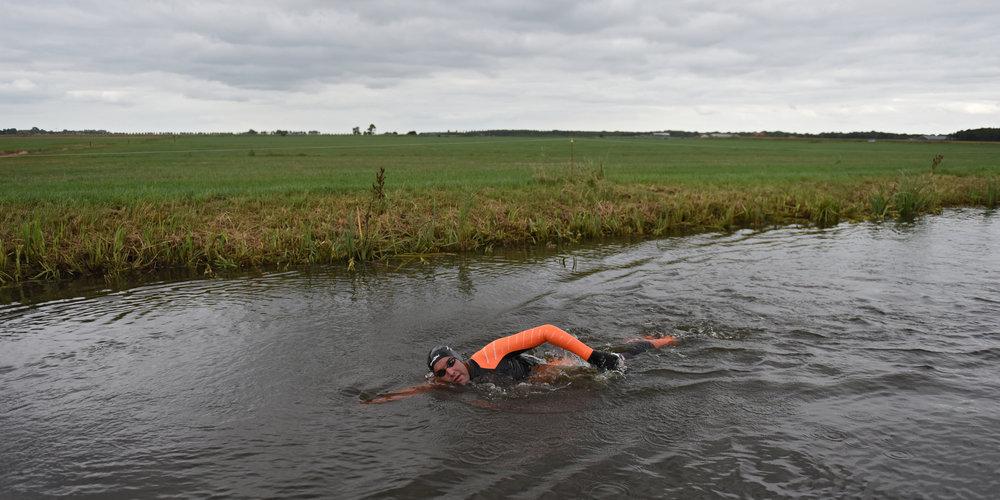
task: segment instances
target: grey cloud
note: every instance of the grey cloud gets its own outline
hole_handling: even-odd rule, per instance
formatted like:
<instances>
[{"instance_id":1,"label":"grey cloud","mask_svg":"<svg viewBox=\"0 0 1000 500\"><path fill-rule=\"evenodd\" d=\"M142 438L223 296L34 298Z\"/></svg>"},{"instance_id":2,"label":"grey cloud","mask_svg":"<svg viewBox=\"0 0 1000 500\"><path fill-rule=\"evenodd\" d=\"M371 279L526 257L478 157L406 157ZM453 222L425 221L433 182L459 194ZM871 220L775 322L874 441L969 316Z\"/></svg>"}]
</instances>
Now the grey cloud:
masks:
<instances>
[{"instance_id":1,"label":"grey cloud","mask_svg":"<svg viewBox=\"0 0 1000 500\"><path fill-rule=\"evenodd\" d=\"M814 61L818 52L837 65L872 57L878 60L877 51L911 51L931 55L933 37L911 38L912 44L901 48L884 47L908 31L935 34L934 18L899 16L908 26L893 27L892 13L860 3L849 6L858 10L795 7L800 3L736 3L704 4L533 2L524 3L458 4L451 2L367 2L331 10L322 3L297 2L287 11L271 3L185 4L137 9L135 3L101 3L86 7L67 7L65 11L52 9L32 15L29 5L17 16L28 20L23 28L44 33L43 42L27 41L11 32L4 44L19 49L21 63L121 72L166 71L222 82L235 87L280 89L315 80L334 82L419 77L445 69L491 70L498 61L527 65L540 61L567 70L596 69L611 73L655 74L663 70L718 74L721 70L738 73L761 66L796 67ZM902 12L930 13L911 5ZM858 53L858 45L876 54Z\"/></svg>"},{"instance_id":2,"label":"grey cloud","mask_svg":"<svg viewBox=\"0 0 1000 500\"><path fill-rule=\"evenodd\" d=\"M531 96L576 100L594 105L697 106L716 115L723 105L774 105L787 109L854 101L860 95L874 101L917 95L968 95L972 104L950 104L941 109L990 110L997 97L989 92L1000 77L999 33L1000 13L980 2L807 2L786 0L647 2L637 1L559 2L389 1L335 3L301 0L288 2L53 2L12 4L4 9L11 22L0 33L0 103L8 105L63 98L104 103L140 102L153 92L194 100L254 103L274 101L274 93L312 94L331 86L361 85L384 97L389 91L423 92L419 98L433 100L463 92L472 100L481 94L493 101ZM31 92L17 92L4 86L28 73L39 87ZM476 75L474 84L442 89L421 82L451 86L456 75ZM509 117L509 110L496 108L490 112ZM489 111L493 103L484 100L479 107Z\"/></svg>"}]
</instances>

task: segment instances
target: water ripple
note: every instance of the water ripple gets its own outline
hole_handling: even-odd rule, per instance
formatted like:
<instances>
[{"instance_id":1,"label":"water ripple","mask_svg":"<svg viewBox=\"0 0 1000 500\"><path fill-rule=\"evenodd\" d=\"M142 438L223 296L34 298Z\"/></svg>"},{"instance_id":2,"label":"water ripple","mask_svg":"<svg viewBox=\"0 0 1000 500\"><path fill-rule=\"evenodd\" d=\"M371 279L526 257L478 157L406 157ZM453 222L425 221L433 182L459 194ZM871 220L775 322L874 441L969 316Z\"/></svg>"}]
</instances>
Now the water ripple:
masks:
<instances>
[{"instance_id":1,"label":"water ripple","mask_svg":"<svg viewBox=\"0 0 1000 500\"><path fill-rule=\"evenodd\" d=\"M480 257L450 257L359 270L317 269L211 279L170 279L126 286L84 282L10 293L0 309L0 454L0 497L49 496L336 496L639 497L989 497L997 485L994 464L1000 461L1000 385L994 369L1000 356L999 220L991 211L953 211L908 225L844 224L825 230L798 227L584 247L565 254L531 249ZM560 325L596 347L607 348L652 333L678 335L679 344L630 359L626 374L600 375L583 368L546 383L430 391L381 405L359 405L361 395L396 390L424 382L427 348L444 342L468 354L497 337L545 322Z\"/></svg>"}]
</instances>

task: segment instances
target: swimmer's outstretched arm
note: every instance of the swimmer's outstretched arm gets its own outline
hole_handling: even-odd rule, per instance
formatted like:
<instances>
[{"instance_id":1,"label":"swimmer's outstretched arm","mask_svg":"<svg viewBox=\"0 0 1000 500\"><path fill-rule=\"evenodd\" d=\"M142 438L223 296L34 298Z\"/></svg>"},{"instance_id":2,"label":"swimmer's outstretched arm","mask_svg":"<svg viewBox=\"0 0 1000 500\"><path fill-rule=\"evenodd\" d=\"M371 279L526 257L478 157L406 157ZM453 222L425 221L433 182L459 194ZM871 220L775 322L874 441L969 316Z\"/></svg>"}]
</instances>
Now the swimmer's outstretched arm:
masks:
<instances>
[{"instance_id":1,"label":"swimmer's outstretched arm","mask_svg":"<svg viewBox=\"0 0 1000 500\"><path fill-rule=\"evenodd\" d=\"M431 391L440 386L441 384L429 382L410 387L387 393L379 394L371 398L361 400L361 404L380 404L395 401Z\"/></svg>"},{"instance_id":2,"label":"swimmer's outstretched arm","mask_svg":"<svg viewBox=\"0 0 1000 500\"><path fill-rule=\"evenodd\" d=\"M513 352L528 350L539 346L544 343L548 343L572 352L581 358L600 368L616 368L619 361L617 355L594 350L567 332L551 324L547 324L495 340L474 354L471 358L483 369L494 369L504 356Z\"/></svg>"}]
</instances>

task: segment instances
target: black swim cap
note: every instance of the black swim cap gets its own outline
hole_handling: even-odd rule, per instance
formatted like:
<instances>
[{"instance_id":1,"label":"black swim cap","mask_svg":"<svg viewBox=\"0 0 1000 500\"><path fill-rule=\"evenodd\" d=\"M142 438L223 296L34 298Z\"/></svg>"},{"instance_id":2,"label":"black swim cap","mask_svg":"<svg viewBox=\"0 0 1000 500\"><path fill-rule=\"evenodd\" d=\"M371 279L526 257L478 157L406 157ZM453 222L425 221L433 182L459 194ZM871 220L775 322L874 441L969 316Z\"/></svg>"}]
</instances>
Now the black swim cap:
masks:
<instances>
[{"instance_id":1,"label":"black swim cap","mask_svg":"<svg viewBox=\"0 0 1000 500\"><path fill-rule=\"evenodd\" d=\"M441 358L449 356L453 357L462 362L462 357L453 349L447 346L437 346L432 348L428 354L427 360L427 364L430 371L433 371L433 365Z\"/></svg>"}]
</instances>

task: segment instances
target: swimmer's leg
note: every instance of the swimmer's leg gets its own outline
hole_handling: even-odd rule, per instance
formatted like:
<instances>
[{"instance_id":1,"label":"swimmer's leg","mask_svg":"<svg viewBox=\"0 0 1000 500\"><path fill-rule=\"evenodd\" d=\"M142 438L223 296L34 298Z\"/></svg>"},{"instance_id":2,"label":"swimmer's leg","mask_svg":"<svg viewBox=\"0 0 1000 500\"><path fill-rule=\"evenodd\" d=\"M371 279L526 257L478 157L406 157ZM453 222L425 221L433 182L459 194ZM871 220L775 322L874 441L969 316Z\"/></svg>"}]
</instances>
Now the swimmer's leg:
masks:
<instances>
[{"instance_id":1,"label":"swimmer's leg","mask_svg":"<svg viewBox=\"0 0 1000 500\"><path fill-rule=\"evenodd\" d=\"M636 356L644 352L655 349L659 349L665 346L676 344L678 338L671 336L666 336L659 338L648 336L641 339L629 342L623 345L611 349L611 351L619 354L628 359Z\"/></svg>"},{"instance_id":2,"label":"swimmer's leg","mask_svg":"<svg viewBox=\"0 0 1000 500\"><path fill-rule=\"evenodd\" d=\"M654 349L658 349L668 345L675 345L679 339L673 336L664 336L659 338L648 336L644 337L644 341L650 343Z\"/></svg>"}]
</instances>

